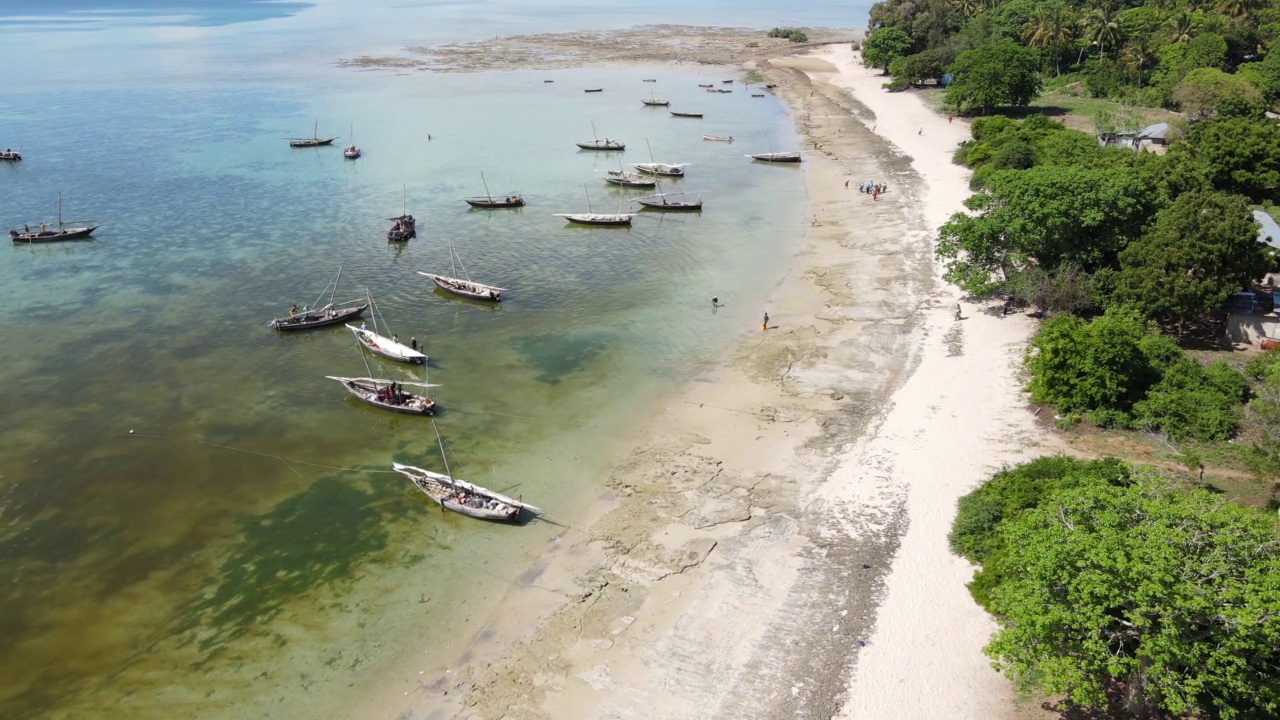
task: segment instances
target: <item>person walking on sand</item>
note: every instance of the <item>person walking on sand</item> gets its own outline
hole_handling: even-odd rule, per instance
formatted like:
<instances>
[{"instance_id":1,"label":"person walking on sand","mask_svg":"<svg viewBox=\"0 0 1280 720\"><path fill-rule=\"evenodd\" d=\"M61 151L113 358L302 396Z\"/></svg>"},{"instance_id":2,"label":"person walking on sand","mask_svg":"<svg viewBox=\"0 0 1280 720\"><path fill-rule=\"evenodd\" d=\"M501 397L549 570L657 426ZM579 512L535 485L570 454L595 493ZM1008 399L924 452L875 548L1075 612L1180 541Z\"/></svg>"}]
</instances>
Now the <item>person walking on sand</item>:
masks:
<instances>
[{"instance_id":1,"label":"person walking on sand","mask_svg":"<svg viewBox=\"0 0 1280 720\"><path fill-rule=\"evenodd\" d=\"M955 318L957 320L962 320L961 305L958 303L956 307L956 311Z\"/></svg>"},{"instance_id":2,"label":"person walking on sand","mask_svg":"<svg viewBox=\"0 0 1280 720\"><path fill-rule=\"evenodd\" d=\"M719 307L718 297L713 297L712 300L713 309L715 309Z\"/></svg>"},{"instance_id":3,"label":"person walking on sand","mask_svg":"<svg viewBox=\"0 0 1280 720\"><path fill-rule=\"evenodd\" d=\"M849 186L850 181L848 180L846 180L844 184L845 189L847 190Z\"/></svg>"},{"instance_id":4,"label":"person walking on sand","mask_svg":"<svg viewBox=\"0 0 1280 720\"><path fill-rule=\"evenodd\" d=\"M761 330L764 331L768 329L769 317L766 311L763 316L763 320L761 326Z\"/></svg>"}]
</instances>

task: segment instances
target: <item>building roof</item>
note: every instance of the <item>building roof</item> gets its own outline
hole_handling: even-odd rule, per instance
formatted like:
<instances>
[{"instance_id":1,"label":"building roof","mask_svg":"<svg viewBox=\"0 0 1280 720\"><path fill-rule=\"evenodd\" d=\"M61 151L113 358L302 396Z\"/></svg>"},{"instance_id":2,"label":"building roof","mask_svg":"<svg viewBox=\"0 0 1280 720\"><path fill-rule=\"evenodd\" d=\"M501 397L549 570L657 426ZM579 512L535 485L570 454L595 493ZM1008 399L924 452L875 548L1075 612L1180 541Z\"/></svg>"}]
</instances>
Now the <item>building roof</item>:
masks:
<instances>
[{"instance_id":1,"label":"building roof","mask_svg":"<svg viewBox=\"0 0 1280 720\"><path fill-rule=\"evenodd\" d=\"M1143 128L1138 134L1138 139L1166 139L1170 131L1170 125L1166 122L1161 122Z\"/></svg>"}]
</instances>

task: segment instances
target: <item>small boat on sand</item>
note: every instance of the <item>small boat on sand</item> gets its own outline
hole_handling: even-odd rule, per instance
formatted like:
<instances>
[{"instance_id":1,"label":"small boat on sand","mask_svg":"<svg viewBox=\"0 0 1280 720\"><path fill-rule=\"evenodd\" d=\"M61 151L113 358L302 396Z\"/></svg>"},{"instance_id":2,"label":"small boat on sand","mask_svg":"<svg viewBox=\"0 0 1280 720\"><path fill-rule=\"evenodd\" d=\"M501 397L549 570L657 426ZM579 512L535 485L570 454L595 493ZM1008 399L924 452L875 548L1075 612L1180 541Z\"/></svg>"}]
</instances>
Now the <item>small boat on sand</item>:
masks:
<instances>
[{"instance_id":1,"label":"small boat on sand","mask_svg":"<svg viewBox=\"0 0 1280 720\"><path fill-rule=\"evenodd\" d=\"M768 153L749 154L745 156L755 160L770 163L801 163L801 154L798 152L770 152Z\"/></svg>"},{"instance_id":2,"label":"small boat on sand","mask_svg":"<svg viewBox=\"0 0 1280 720\"><path fill-rule=\"evenodd\" d=\"M599 93L603 91L603 88L595 88L593 89L584 89L584 92L589 93Z\"/></svg>"}]
</instances>

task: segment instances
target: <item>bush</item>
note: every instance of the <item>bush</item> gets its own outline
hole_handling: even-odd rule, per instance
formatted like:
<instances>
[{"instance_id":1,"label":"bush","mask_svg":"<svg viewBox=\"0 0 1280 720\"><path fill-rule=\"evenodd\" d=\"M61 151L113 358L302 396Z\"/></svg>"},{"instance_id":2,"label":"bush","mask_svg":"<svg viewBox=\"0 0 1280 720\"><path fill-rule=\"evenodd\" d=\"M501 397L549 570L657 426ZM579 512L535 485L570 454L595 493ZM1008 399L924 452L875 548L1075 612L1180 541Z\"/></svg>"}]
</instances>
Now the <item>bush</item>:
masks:
<instances>
[{"instance_id":1,"label":"bush","mask_svg":"<svg viewBox=\"0 0 1280 720\"><path fill-rule=\"evenodd\" d=\"M782 28L776 27L767 33L767 36L773 38L784 38L788 39L792 42L799 43L808 42L807 34L801 30L793 28ZM857 48L855 43L855 51Z\"/></svg>"}]
</instances>

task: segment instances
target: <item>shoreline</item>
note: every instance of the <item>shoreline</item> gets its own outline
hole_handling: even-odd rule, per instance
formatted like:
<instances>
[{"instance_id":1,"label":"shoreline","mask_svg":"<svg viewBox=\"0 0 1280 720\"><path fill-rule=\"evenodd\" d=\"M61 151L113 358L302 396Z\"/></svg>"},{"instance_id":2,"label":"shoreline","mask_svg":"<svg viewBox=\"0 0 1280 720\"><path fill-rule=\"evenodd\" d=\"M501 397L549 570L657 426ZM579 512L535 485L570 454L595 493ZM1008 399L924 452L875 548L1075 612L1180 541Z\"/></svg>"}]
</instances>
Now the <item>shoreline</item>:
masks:
<instances>
[{"instance_id":1,"label":"shoreline","mask_svg":"<svg viewBox=\"0 0 1280 720\"><path fill-rule=\"evenodd\" d=\"M1018 396L1017 361L1034 322L969 305L964 322L953 320L957 291L944 285L932 258L934 230L968 197L967 171L950 164L951 140L968 138L967 126L941 118L911 94L884 94L874 73L857 66L848 44L745 66L775 83L811 150L804 171L812 216L767 303L772 326L755 340L749 335L681 390L612 473L583 519L551 541L549 551L520 575L461 652L440 674L404 670L405 698L389 698L397 717L828 717L1000 717L1013 713L1011 686L992 670L980 650L993 626L963 587L973 569L947 551L945 538L957 498L1001 465L1022 458L1039 437ZM843 184L888 180L891 191L876 202ZM936 473L936 458L947 458L948 473ZM880 129L875 117L895 118Z\"/></svg>"}]
</instances>

